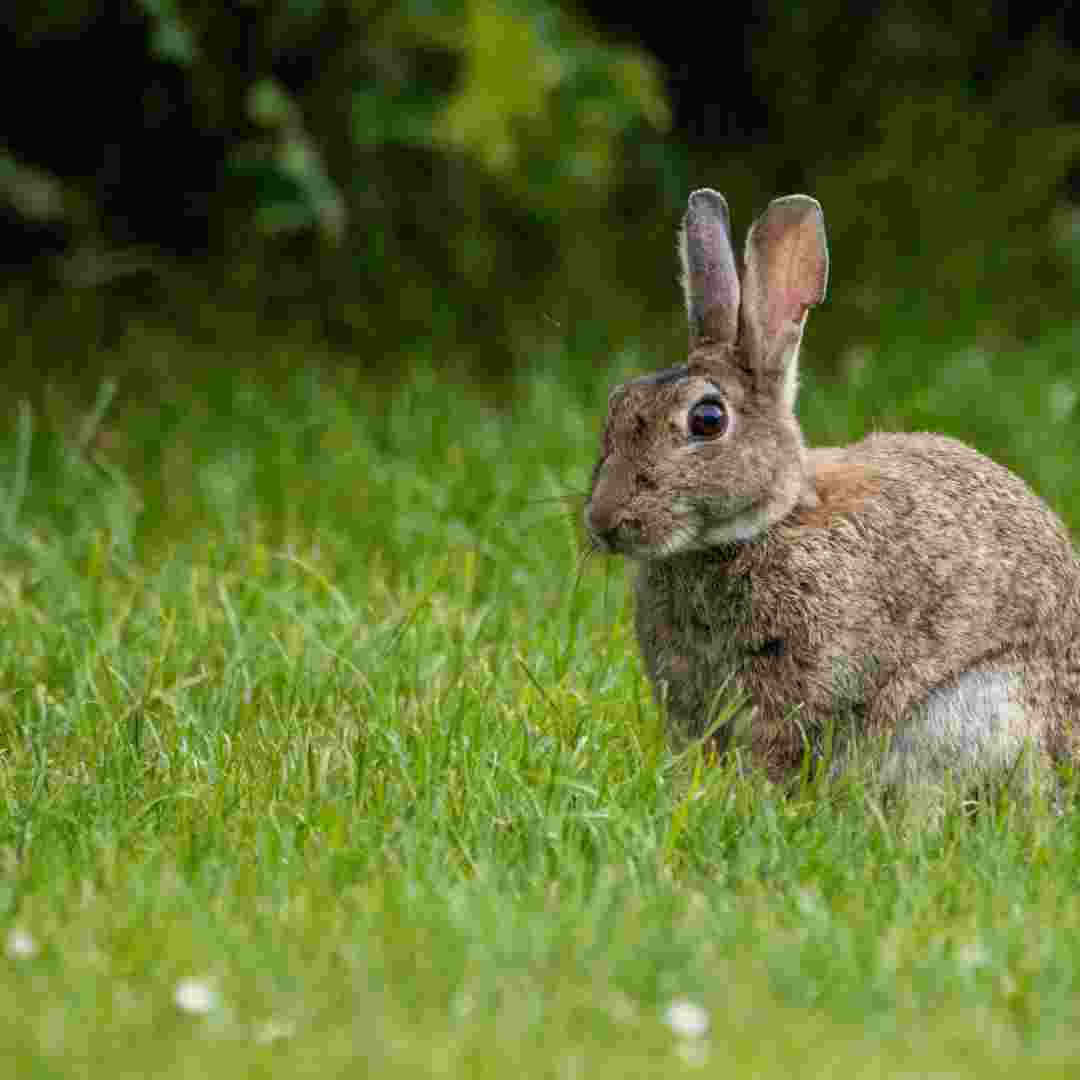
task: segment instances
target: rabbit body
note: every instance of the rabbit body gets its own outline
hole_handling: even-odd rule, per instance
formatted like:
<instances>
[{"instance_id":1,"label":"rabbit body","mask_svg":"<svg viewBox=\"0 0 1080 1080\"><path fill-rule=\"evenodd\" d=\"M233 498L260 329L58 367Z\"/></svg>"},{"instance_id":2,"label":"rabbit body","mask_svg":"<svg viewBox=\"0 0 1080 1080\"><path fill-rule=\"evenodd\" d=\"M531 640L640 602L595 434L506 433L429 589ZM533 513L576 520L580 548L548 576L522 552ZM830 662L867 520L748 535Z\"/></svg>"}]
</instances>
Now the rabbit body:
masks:
<instances>
[{"instance_id":1,"label":"rabbit body","mask_svg":"<svg viewBox=\"0 0 1080 1080\"><path fill-rule=\"evenodd\" d=\"M1040 762L1075 756L1074 718L1080 709L1080 569L1065 527L1019 477L958 441L935 434L874 434L847 448L807 449L794 413L798 351L807 310L824 298L827 263L821 207L803 195L774 201L750 230L741 277L731 250L726 203L708 189L692 194L680 241L691 342L688 364L629 382L613 391L584 520L595 546L636 560L636 627L641 653L677 744L709 733L725 701L748 701L748 744L753 758L778 780L798 771L806 749L832 748L834 764L848 762L862 744L882 746L878 771L887 784L911 787L937 783L948 774L976 777L1011 769L1031 751Z\"/></svg>"},{"instance_id":2,"label":"rabbit body","mask_svg":"<svg viewBox=\"0 0 1080 1080\"><path fill-rule=\"evenodd\" d=\"M849 448L808 453L817 506L797 509L751 540L641 563L636 582L636 629L648 673L664 702L676 744L705 734L723 701L743 695L753 704L747 743L753 756L777 780L798 769L805 749L831 738L835 761L847 756L850 735L891 735L882 768L886 781L910 784L950 771L972 775L1012 768L1028 743L1053 759L1069 755L1069 716L1080 710L1080 674L1071 634L1076 629L1077 569L1069 538L1047 507L1013 474L959 442L941 436L876 434Z\"/></svg>"}]
</instances>

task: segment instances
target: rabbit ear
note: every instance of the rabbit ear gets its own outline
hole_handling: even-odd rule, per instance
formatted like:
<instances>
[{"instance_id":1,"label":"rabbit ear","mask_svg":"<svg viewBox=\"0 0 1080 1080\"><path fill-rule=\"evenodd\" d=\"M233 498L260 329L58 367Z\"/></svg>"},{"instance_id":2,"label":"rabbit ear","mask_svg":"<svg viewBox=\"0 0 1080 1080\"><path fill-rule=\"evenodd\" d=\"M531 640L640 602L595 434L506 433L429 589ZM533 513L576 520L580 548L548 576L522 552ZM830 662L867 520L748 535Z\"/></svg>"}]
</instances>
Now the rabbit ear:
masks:
<instances>
[{"instance_id":1,"label":"rabbit ear","mask_svg":"<svg viewBox=\"0 0 1080 1080\"><path fill-rule=\"evenodd\" d=\"M724 197L711 189L700 189L691 194L679 238L679 249L683 272L683 283L689 323L691 347L706 344L734 344L737 335L740 288L731 241L728 209Z\"/></svg>"},{"instance_id":2,"label":"rabbit ear","mask_svg":"<svg viewBox=\"0 0 1080 1080\"><path fill-rule=\"evenodd\" d=\"M823 215L819 202L805 195L794 195L774 200L751 227L747 238L743 281L744 291L741 315L743 335L747 343L752 367L764 373L784 376L785 393L791 404L794 398L797 353L808 309L824 300L828 273L828 259Z\"/></svg>"}]
</instances>

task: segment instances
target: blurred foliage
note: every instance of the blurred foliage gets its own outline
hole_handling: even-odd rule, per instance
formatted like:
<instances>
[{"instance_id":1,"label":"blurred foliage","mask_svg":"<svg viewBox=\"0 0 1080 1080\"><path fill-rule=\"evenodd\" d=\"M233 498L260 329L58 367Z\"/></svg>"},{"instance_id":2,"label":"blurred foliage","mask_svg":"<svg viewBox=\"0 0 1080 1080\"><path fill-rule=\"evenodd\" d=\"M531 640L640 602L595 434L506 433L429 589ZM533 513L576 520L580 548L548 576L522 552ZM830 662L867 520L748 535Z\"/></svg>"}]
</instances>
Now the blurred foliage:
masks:
<instances>
[{"instance_id":1,"label":"blurred foliage","mask_svg":"<svg viewBox=\"0 0 1080 1080\"><path fill-rule=\"evenodd\" d=\"M445 366L500 372L535 358L549 342L603 356L638 343L670 349L680 333L671 239L688 189L706 183L728 193L739 234L770 196L807 189L825 204L834 261L830 307L815 334L816 353L838 359L907 320L940 337L1009 340L1073 317L1078 280L1077 213L1070 191L1080 160L1080 66L1061 23L1029 21L1017 33L1017 5L990 2L974 8L897 0L877 5L766 3L726 35L730 66L716 59L714 35L689 35L662 12L643 17L633 41L622 22L604 34L602 4L572 9L553 0L289 0L223 5L191 0L115 0L107 6L59 0L9 13L10 43L0 54L13 90L46 70L63 70L79 92L12 118L0 156L0 227L5 233L3 317L17 342L12 373L71 375L88 334L106 346L146 323L231 349L236 338L331 342L360 367L386 372L425 343ZM161 378L152 356L140 362L146 380Z\"/></svg>"},{"instance_id":2,"label":"blurred foliage","mask_svg":"<svg viewBox=\"0 0 1080 1080\"><path fill-rule=\"evenodd\" d=\"M1 193L22 225L51 226L63 215L26 212L57 175L50 204L78 203L90 212L63 216L67 235L37 260L24 320L104 325L105 336L121 333L132 317L170 315L185 333L233 316L218 309L253 310L270 332L310 332L351 347L368 366L387 367L418 339L438 338L444 348L506 368L513 352L514 319L539 317L531 304L540 278L565 280L586 218L595 227L622 168L621 141L640 129L658 142L669 122L661 72L643 49L604 43L581 21L546 0L377 3L308 0L279 4L210 5L180 0L141 0L120 19L74 4L19 19L19 56L46 55L61 39L76 62L121 36L121 24L142 29L141 51L114 61L142 106L123 133L100 141L129 148L124 168L106 168L90 153L88 166L58 165L38 126L14 135L0 161ZM164 155L186 142L191 153L176 163L188 190L170 198L163 168L155 186L140 182L156 166L139 142L159 138L162 129L179 133ZM57 306L53 285L95 292ZM105 101L87 120L90 127L118 112ZM133 241L139 257L116 257L123 241ZM16 266L15 285L25 292L25 266ZM200 174L189 175L198 156L209 159ZM200 221L185 226L197 201Z\"/></svg>"},{"instance_id":3,"label":"blurred foliage","mask_svg":"<svg viewBox=\"0 0 1080 1080\"><path fill-rule=\"evenodd\" d=\"M985 3L973 6L896 1L860 10L840 4L794 5L788 18L772 18L756 41L752 60L758 84L769 88L773 128L783 139L773 152L779 177L793 173L823 202L829 219L839 288L849 293L852 325L876 328L882 307L912 308L933 327L977 303L984 334L1035 337L1046 323L1075 316L1078 279L1074 276L1076 201L1080 188L1080 55L1068 43L1064 22L1038 18L1037 4Z\"/></svg>"}]
</instances>

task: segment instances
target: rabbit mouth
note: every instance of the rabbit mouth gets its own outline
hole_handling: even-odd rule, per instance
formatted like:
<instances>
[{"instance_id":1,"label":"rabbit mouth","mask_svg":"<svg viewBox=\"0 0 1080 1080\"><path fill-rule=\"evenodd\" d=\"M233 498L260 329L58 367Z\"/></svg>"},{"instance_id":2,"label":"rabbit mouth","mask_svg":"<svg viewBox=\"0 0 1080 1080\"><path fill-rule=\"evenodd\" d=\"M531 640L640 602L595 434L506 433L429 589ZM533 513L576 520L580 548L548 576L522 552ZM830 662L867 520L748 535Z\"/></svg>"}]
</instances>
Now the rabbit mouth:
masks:
<instances>
[{"instance_id":1,"label":"rabbit mouth","mask_svg":"<svg viewBox=\"0 0 1080 1080\"><path fill-rule=\"evenodd\" d=\"M591 519L587 509L586 516L586 523L589 537L595 549L606 554L620 555L632 558L647 558L652 545L642 543L640 523L631 521L625 521L603 528L598 527Z\"/></svg>"},{"instance_id":2,"label":"rabbit mouth","mask_svg":"<svg viewBox=\"0 0 1080 1080\"><path fill-rule=\"evenodd\" d=\"M644 530L640 521L630 518L611 523L599 520L592 512L592 507L587 507L585 516L587 532L594 549L605 554L618 555L633 559L647 559L657 557L657 544L644 536Z\"/></svg>"},{"instance_id":3,"label":"rabbit mouth","mask_svg":"<svg viewBox=\"0 0 1080 1080\"><path fill-rule=\"evenodd\" d=\"M703 503L696 500L680 499L671 504L662 528L648 528L641 518L628 515L612 521L588 508L585 515L587 531L594 549L600 552L645 561L664 559L754 539L768 528L774 516L769 500L755 500L751 497L730 497L720 504L713 500Z\"/></svg>"},{"instance_id":4,"label":"rabbit mouth","mask_svg":"<svg viewBox=\"0 0 1080 1080\"><path fill-rule=\"evenodd\" d=\"M703 544L695 532L689 529L679 529L659 541L646 541L638 537L620 532L599 536L591 534L593 542L597 549L607 554L612 554L639 561L652 561L669 558L703 549L708 545Z\"/></svg>"},{"instance_id":5,"label":"rabbit mouth","mask_svg":"<svg viewBox=\"0 0 1080 1080\"><path fill-rule=\"evenodd\" d=\"M595 549L606 554L620 555L627 558L643 561L663 559L705 549L710 546L707 537L702 534L699 515L683 513L676 514L676 519L667 521L662 529L648 529L638 518L628 517L601 529L587 512L586 521L588 534Z\"/></svg>"}]
</instances>

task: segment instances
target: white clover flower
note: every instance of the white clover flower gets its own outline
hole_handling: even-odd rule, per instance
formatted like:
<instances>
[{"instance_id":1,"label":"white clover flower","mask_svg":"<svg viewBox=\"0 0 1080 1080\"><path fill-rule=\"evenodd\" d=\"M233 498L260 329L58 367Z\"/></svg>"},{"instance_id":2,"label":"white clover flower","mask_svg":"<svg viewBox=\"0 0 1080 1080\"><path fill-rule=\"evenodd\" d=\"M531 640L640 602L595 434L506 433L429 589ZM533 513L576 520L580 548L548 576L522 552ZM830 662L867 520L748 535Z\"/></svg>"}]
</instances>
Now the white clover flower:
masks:
<instances>
[{"instance_id":1,"label":"white clover flower","mask_svg":"<svg viewBox=\"0 0 1080 1080\"><path fill-rule=\"evenodd\" d=\"M39 950L38 944L31 934L23 929L16 927L10 930L7 936L5 950L10 959L27 959L35 957Z\"/></svg>"},{"instance_id":2,"label":"white clover flower","mask_svg":"<svg viewBox=\"0 0 1080 1080\"><path fill-rule=\"evenodd\" d=\"M972 971L987 966L992 958L990 951L983 944L976 942L969 942L960 946L957 951L956 956L958 967L964 971Z\"/></svg>"},{"instance_id":3,"label":"white clover flower","mask_svg":"<svg viewBox=\"0 0 1080 1080\"><path fill-rule=\"evenodd\" d=\"M203 978L188 977L178 980L174 992L174 1002L181 1011L196 1015L205 1015L216 1009L218 1002L218 995L211 981Z\"/></svg>"},{"instance_id":4,"label":"white clover flower","mask_svg":"<svg viewBox=\"0 0 1080 1080\"><path fill-rule=\"evenodd\" d=\"M1061 422L1068 418L1077 402L1078 394L1077 389L1070 383L1066 381L1058 381L1051 385L1049 392L1050 400L1050 409L1055 420Z\"/></svg>"},{"instance_id":5,"label":"white clover flower","mask_svg":"<svg viewBox=\"0 0 1080 1080\"><path fill-rule=\"evenodd\" d=\"M687 999L676 999L670 1003L664 1013L664 1022L679 1037L685 1039L700 1039L709 1031L710 1018L706 1009L700 1005Z\"/></svg>"}]
</instances>

